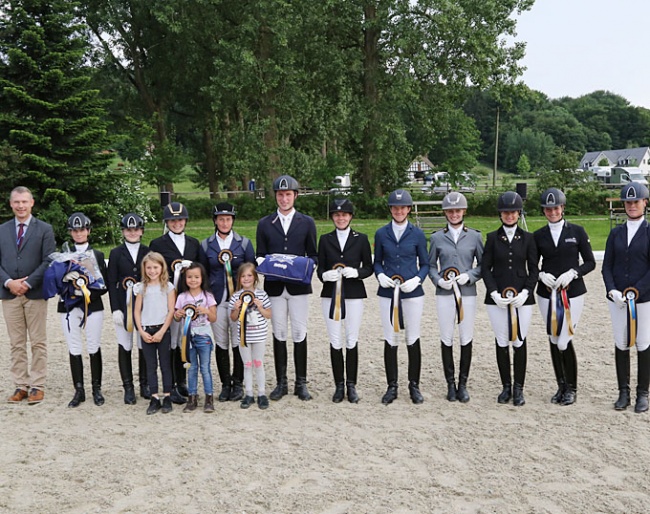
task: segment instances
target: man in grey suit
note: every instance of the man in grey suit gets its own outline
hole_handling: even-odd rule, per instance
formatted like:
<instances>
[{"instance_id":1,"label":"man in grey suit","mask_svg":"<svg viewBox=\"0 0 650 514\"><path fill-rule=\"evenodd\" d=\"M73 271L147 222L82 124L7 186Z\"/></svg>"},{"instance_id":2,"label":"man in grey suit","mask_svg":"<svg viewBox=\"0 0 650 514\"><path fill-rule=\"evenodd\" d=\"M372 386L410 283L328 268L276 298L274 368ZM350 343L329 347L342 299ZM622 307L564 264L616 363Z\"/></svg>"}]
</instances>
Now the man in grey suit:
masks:
<instances>
[{"instance_id":1,"label":"man in grey suit","mask_svg":"<svg viewBox=\"0 0 650 514\"><path fill-rule=\"evenodd\" d=\"M10 196L10 205L15 215L14 219L0 225L0 282L3 286L0 290L3 313L10 341L11 365L10 371L16 388L14 393L9 399L9 403L18 403L27 398L30 404L39 403L43 400L47 366L47 339L46 334L47 302L43 299L42 286L44 273L49 264L49 255L57 249L52 226L31 216L34 200L30 190L22 185L13 189ZM29 334L32 356L31 369L28 368L27 334Z\"/></svg>"}]
</instances>

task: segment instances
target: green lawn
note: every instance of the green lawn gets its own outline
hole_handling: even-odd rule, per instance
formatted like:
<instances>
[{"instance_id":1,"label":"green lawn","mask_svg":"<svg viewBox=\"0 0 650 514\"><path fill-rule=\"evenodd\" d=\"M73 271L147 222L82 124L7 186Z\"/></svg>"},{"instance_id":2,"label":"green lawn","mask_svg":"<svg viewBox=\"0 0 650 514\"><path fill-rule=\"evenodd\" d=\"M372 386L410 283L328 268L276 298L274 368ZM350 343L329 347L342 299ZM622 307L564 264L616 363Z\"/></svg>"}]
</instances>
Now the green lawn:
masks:
<instances>
[{"instance_id":1,"label":"green lawn","mask_svg":"<svg viewBox=\"0 0 650 514\"><path fill-rule=\"evenodd\" d=\"M605 216L585 216L573 218L568 216L568 221L581 225L585 228L590 237L593 250L604 250L606 239L610 230L610 220ZM192 220L187 224L187 234L201 240L211 235L214 231L211 218L202 220ZM497 229L500 223L497 217L475 217L467 216L466 221L467 226L481 231L485 240L486 233ZM388 222L388 219L381 220L377 219L355 219L352 223L353 228L360 232L368 234L372 245L374 242L374 234L377 229ZM255 237L257 220L236 220L234 227L237 232L249 238L255 243ZM162 235L164 226L160 223L147 225L143 241L146 244L151 240ZM544 225L547 221L541 216L526 217L528 231L534 231ZM316 220L318 235L331 231L333 226L330 220ZM99 246L108 256L109 246Z\"/></svg>"}]
</instances>

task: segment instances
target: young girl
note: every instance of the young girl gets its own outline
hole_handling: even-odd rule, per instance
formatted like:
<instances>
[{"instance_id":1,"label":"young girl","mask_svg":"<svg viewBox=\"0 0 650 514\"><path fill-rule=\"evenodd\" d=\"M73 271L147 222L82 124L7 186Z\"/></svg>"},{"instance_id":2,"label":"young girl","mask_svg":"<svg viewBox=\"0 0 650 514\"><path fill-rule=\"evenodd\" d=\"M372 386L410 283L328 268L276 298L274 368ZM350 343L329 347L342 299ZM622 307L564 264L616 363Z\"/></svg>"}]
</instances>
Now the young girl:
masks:
<instances>
[{"instance_id":1,"label":"young girl","mask_svg":"<svg viewBox=\"0 0 650 514\"><path fill-rule=\"evenodd\" d=\"M204 266L197 262L193 262L186 270L184 274L186 287L187 290L179 295L176 301L174 317L183 326L186 315L185 307L189 305L194 306L197 317L190 322L188 338L191 342L189 353L191 366L188 374L189 398L183 412L192 412L197 408L198 398L198 370L200 365L204 388L205 396L204 412L209 413L214 412L213 397L213 387L210 363L212 348L212 333L211 324L217 320L217 310L215 298L209 290L209 281Z\"/></svg>"},{"instance_id":2,"label":"young girl","mask_svg":"<svg viewBox=\"0 0 650 514\"><path fill-rule=\"evenodd\" d=\"M263 363L268 324L268 320L271 316L271 303L267 294L263 290L257 289L258 277L254 264L248 262L241 265L238 272L237 291L230 298L231 320L237 321L239 348L244 365L244 374L245 396L239 405L245 410L253 404L253 383L252 368L255 367L258 392L258 408L263 409L268 408L269 402L265 392L265 375ZM244 303L243 298L249 297L252 295L251 301L247 304L243 328L241 325L240 316ZM242 329L245 343L245 347L241 343Z\"/></svg>"},{"instance_id":3,"label":"young girl","mask_svg":"<svg viewBox=\"0 0 650 514\"><path fill-rule=\"evenodd\" d=\"M172 405L170 395L172 386L171 353L171 337L169 329L174 314L175 294L174 286L170 283L166 263L162 255L156 252L150 252L143 258L141 274L142 282L138 283L134 289L136 295L134 315L134 320L143 344L143 351L147 366L147 372L151 395L151 401L146 414L154 414L162 409L158 391L157 363L159 359L163 383L163 392L162 413L168 413L172 411Z\"/></svg>"}]
</instances>

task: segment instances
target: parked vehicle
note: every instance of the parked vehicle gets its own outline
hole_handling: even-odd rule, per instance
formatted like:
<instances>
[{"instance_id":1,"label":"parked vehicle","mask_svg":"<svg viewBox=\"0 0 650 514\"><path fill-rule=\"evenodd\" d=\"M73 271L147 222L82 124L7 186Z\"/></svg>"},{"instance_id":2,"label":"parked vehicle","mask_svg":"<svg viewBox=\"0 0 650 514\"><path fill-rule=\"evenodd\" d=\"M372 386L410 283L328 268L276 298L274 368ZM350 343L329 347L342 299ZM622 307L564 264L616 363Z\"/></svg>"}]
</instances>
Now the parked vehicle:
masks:
<instances>
[{"instance_id":1,"label":"parked vehicle","mask_svg":"<svg viewBox=\"0 0 650 514\"><path fill-rule=\"evenodd\" d=\"M474 179L470 174L463 172L460 177L459 184L454 184L449 181L449 176L448 172L439 172L429 176L432 178L428 185L426 181L428 175L425 179L425 184L429 187L423 188L423 191L436 194L446 194L451 191L457 191L465 193L473 193L476 187Z\"/></svg>"},{"instance_id":2,"label":"parked vehicle","mask_svg":"<svg viewBox=\"0 0 650 514\"><path fill-rule=\"evenodd\" d=\"M597 180L598 180L609 186L618 186L626 184L632 181L638 182L647 186L648 182L642 170L637 167L594 167L592 170Z\"/></svg>"}]
</instances>

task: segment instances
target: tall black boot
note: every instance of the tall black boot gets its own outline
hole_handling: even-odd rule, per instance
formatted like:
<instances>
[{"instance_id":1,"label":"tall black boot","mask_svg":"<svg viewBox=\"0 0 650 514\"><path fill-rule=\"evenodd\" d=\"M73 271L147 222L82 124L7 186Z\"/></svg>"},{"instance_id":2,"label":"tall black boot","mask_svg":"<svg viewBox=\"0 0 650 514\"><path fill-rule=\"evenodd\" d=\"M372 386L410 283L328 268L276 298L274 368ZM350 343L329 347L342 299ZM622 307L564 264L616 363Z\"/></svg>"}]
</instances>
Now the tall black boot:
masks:
<instances>
[{"instance_id":1,"label":"tall black boot","mask_svg":"<svg viewBox=\"0 0 650 514\"><path fill-rule=\"evenodd\" d=\"M306 401L311 400L311 396L308 391L307 386L307 336L300 342L294 343L294 361L296 376L294 392L294 395L298 396L300 400Z\"/></svg>"},{"instance_id":2,"label":"tall black boot","mask_svg":"<svg viewBox=\"0 0 650 514\"><path fill-rule=\"evenodd\" d=\"M99 406L103 405L105 401L101 391L102 377L103 370L101 349L98 349L96 353L90 355L90 362L92 386L92 394L95 405Z\"/></svg>"},{"instance_id":3,"label":"tall black boot","mask_svg":"<svg viewBox=\"0 0 650 514\"><path fill-rule=\"evenodd\" d=\"M78 407L80 403L85 402L85 395L83 373L83 359L81 355L75 355L69 354L70 366L73 384L75 391L73 398L69 403L67 407L74 408Z\"/></svg>"},{"instance_id":4,"label":"tall black boot","mask_svg":"<svg viewBox=\"0 0 650 514\"><path fill-rule=\"evenodd\" d=\"M648 394L650 382L650 349L645 349L647 350L637 352L638 360L637 364L638 368L637 397L635 407L635 412L640 413L648 411L649 406L648 399Z\"/></svg>"},{"instance_id":5,"label":"tall black boot","mask_svg":"<svg viewBox=\"0 0 650 514\"><path fill-rule=\"evenodd\" d=\"M229 400L231 389L230 361L228 349L224 349L215 344L215 358L217 366L217 369L222 386L221 392L218 397L218 402L225 402ZM234 353L239 353L238 348L234 348Z\"/></svg>"},{"instance_id":6,"label":"tall black boot","mask_svg":"<svg viewBox=\"0 0 650 514\"><path fill-rule=\"evenodd\" d=\"M151 395L148 382L146 361L142 349L138 349L138 375L140 390L140 396L145 399L151 399Z\"/></svg>"},{"instance_id":7,"label":"tall black boot","mask_svg":"<svg viewBox=\"0 0 650 514\"><path fill-rule=\"evenodd\" d=\"M505 404L509 402L512 396L512 385L510 359L510 351L508 346L504 347L500 347L495 339L496 354L497 364L501 381L503 387L502 391L499 395L497 400L499 404Z\"/></svg>"},{"instance_id":8,"label":"tall black boot","mask_svg":"<svg viewBox=\"0 0 650 514\"><path fill-rule=\"evenodd\" d=\"M457 391L455 381L455 369L453 355L453 346L447 346L441 340L441 351L443 370L448 389L447 396L448 401L452 402L457 400Z\"/></svg>"},{"instance_id":9,"label":"tall black boot","mask_svg":"<svg viewBox=\"0 0 650 514\"><path fill-rule=\"evenodd\" d=\"M131 351L125 350L122 346L118 344L118 362L120 374L122 380L124 391L124 403L127 405L136 405L136 398L133 381L133 374L131 358Z\"/></svg>"},{"instance_id":10,"label":"tall black boot","mask_svg":"<svg viewBox=\"0 0 650 514\"><path fill-rule=\"evenodd\" d=\"M461 403L465 403L469 401L470 397L466 386L471 365L472 355L472 340L466 345L461 345L461 349L460 368L458 385L457 398Z\"/></svg>"},{"instance_id":11,"label":"tall black boot","mask_svg":"<svg viewBox=\"0 0 650 514\"><path fill-rule=\"evenodd\" d=\"M514 406L523 406L525 402L523 391L525 380L527 364L527 343L525 338L520 348L514 347L514 354L513 364L514 372L513 403Z\"/></svg>"},{"instance_id":12,"label":"tall black boot","mask_svg":"<svg viewBox=\"0 0 650 514\"><path fill-rule=\"evenodd\" d=\"M181 396L186 398L190 395L187 386L187 373L185 365L182 360L182 353L180 345L174 350L172 350L176 355L175 365L177 366L176 376L174 384ZM188 353L188 359L189 357L189 351Z\"/></svg>"},{"instance_id":13,"label":"tall black boot","mask_svg":"<svg viewBox=\"0 0 650 514\"><path fill-rule=\"evenodd\" d=\"M356 343L355 346L346 350L346 370L347 378L346 385L348 401L351 403L358 403L359 397L356 388L358 372L358 347Z\"/></svg>"},{"instance_id":14,"label":"tall black boot","mask_svg":"<svg viewBox=\"0 0 650 514\"><path fill-rule=\"evenodd\" d=\"M286 341L281 341L273 337L273 353L276 377L276 386L270 394L270 399L275 401L279 400L284 396L288 394L287 369L287 345Z\"/></svg>"},{"instance_id":15,"label":"tall black boot","mask_svg":"<svg viewBox=\"0 0 650 514\"><path fill-rule=\"evenodd\" d=\"M409 391L411 399L414 404L421 404L424 400L419 388L420 375L421 369L421 353L420 340L418 339L411 345L407 345L408 357L408 369Z\"/></svg>"},{"instance_id":16,"label":"tall black boot","mask_svg":"<svg viewBox=\"0 0 650 514\"><path fill-rule=\"evenodd\" d=\"M560 352L562 368L564 372L564 377L566 385L565 390L560 403L564 406L574 404L577 399L577 361L574 347L571 341L569 341L566 351Z\"/></svg>"},{"instance_id":17,"label":"tall black boot","mask_svg":"<svg viewBox=\"0 0 650 514\"><path fill-rule=\"evenodd\" d=\"M187 403L187 398L182 395L178 385L181 384L182 378L181 374L184 370L181 356L180 347L175 349L171 349L170 353L172 373L172 389L170 395L171 400L173 403L181 405Z\"/></svg>"},{"instance_id":18,"label":"tall black boot","mask_svg":"<svg viewBox=\"0 0 650 514\"><path fill-rule=\"evenodd\" d=\"M330 345L330 354L333 376L335 384L335 391L331 400L335 403L339 403L343 401L344 397L345 384L344 383L344 364L343 349L336 349Z\"/></svg>"},{"instance_id":19,"label":"tall black boot","mask_svg":"<svg viewBox=\"0 0 650 514\"><path fill-rule=\"evenodd\" d=\"M384 358L385 370L388 387L386 392L382 398L382 403L387 405L391 403L397 398L398 384L398 367L397 354L398 346L392 346L385 340L384 349Z\"/></svg>"},{"instance_id":20,"label":"tall black boot","mask_svg":"<svg viewBox=\"0 0 650 514\"><path fill-rule=\"evenodd\" d=\"M619 392L619 396L614 405L615 410L625 410L630 404L630 387L629 383L630 375L630 357L629 350L621 350L615 347L615 358L616 370Z\"/></svg>"},{"instance_id":21,"label":"tall black boot","mask_svg":"<svg viewBox=\"0 0 650 514\"><path fill-rule=\"evenodd\" d=\"M563 361L562 356L556 344L554 344L549 340L551 358L558 388L556 392L551 399L551 403L560 404L565 393L566 386L566 382L564 374Z\"/></svg>"},{"instance_id":22,"label":"tall black boot","mask_svg":"<svg viewBox=\"0 0 650 514\"><path fill-rule=\"evenodd\" d=\"M236 348L233 353L233 363L232 384L229 397L229 401L240 401L244 396L243 385L244 365L238 348Z\"/></svg>"}]
</instances>

